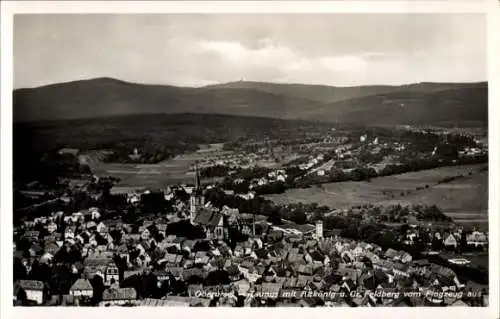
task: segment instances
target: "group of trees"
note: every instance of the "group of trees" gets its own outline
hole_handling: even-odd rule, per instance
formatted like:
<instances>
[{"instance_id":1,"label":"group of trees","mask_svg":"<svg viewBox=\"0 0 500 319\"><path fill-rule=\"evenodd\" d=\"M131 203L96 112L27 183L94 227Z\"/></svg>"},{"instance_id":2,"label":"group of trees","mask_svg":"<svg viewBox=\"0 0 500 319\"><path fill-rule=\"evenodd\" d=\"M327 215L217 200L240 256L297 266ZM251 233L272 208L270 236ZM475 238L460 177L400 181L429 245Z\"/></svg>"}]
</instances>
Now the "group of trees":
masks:
<instances>
[{"instance_id":1,"label":"group of trees","mask_svg":"<svg viewBox=\"0 0 500 319\"><path fill-rule=\"evenodd\" d=\"M133 141L125 144L119 143L113 147L112 146L113 152L106 156L103 160L105 162L127 163L131 163L154 164L191 150L195 150L197 148L190 147L186 144L172 142L167 145L157 144L138 144L141 141ZM134 153L137 148L138 153L136 156ZM140 145L140 149L136 146Z\"/></svg>"}]
</instances>

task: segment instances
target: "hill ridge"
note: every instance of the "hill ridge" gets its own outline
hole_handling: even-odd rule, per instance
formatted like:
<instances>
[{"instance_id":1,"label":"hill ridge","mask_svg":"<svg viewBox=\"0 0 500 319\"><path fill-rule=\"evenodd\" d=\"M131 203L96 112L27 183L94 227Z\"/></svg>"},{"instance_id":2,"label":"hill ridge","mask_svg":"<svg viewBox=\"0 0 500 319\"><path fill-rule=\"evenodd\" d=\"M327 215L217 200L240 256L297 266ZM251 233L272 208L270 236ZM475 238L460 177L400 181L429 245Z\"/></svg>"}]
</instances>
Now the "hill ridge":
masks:
<instances>
[{"instance_id":1,"label":"hill ridge","mask_svg":"<svg viewBox=\"0 0 500 319\"><path fill-rule=\"evenodd\" d=\"M13 91L13 108L15 122L30 122L44 120L72 119L137 114L213 113L246 116L258 116L285 119L298 119L327 121L353 121L362 124L370 123L379 124L434 124L444 120L453 122L476 121L487 125L487 82L455 83L439 83L425 82L402 86L375 86L343 87L319 86L312 84L291 84L243 81L195 88L153 84L132 83L107 77L74 81L33 88L17 89Z\"/></svg>"}]
</instances>

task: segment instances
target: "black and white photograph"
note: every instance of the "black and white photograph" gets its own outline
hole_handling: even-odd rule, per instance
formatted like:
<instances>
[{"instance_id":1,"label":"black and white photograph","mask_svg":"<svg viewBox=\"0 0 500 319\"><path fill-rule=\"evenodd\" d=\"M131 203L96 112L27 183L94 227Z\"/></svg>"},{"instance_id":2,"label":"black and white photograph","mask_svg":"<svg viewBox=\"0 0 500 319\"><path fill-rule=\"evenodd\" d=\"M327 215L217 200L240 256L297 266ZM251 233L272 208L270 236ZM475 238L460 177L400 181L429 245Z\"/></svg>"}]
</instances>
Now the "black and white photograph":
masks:
<instances>
[{"instance_id":1,"label":"black and white photograph","mask_svg":"<svg viewBox=\"0 0 500 319\"><path fill-rule=\"evenodd\" d=\"M490 283L490 219L493 206L489 202L489 90L487 14L474 12L400 13L89 13L21 13L12 16L12 174L1 174L11 182L12 211L1 211L12 216L12 230L7 238L12 244L12 270L12 279L2 278L2 285L12 285L12 307L37 307L488 307L491 302Z\"/></svg>"}]
</instances>

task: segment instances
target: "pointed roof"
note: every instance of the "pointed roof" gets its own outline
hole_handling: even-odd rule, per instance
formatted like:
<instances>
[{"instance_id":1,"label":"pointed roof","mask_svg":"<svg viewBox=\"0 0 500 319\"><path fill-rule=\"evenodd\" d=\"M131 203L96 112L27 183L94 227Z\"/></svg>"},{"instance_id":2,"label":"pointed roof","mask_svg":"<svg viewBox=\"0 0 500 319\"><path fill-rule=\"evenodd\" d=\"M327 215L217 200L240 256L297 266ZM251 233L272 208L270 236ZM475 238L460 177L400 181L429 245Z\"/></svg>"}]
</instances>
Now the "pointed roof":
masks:
<instances>
[{"instance_id":1,"label":"pointed roof","mask_svg":"<svg viewBox=\"0 0 500 319\"><path fill-rule=\"evenodd\" d=\"M25 290L43 290L44 288L44 283L40 281L32 280L19 280L18 282L17 280L17 285L21 288Z\"/></svg>"},{"instance_id":2,"label":"pointed roof","mask_svg":"<svg viewBox=\"0 0 500 319\"><path fill-rule=\"evenodd\" d=\"M199 212L195 218L194 222L200 224L207 226L217 226L222 218L223 218L223 215L215 211L208 209L202 208Z\"/></svg>"},{"instance_id":3,"label":"pointed roof","mask_svg":"<svg viewBox=\"0 0 500 319\"><path fill-rule=\"evenodd\" d=\"M93 290L93 288L89 280L80 278L71 286L70 291L77 290Z\"/></svg>"},{"instance_id":4,"label":"pointed roof","mask_svg":"<svg viewBox=\"0 0 500 319\"><path fill-rule=\"evenodd\" d=\"M195 164L195 183L193 191L195 193L201 191L201 181L198 166L199 165Z\"/></svg>"}]
</instances>

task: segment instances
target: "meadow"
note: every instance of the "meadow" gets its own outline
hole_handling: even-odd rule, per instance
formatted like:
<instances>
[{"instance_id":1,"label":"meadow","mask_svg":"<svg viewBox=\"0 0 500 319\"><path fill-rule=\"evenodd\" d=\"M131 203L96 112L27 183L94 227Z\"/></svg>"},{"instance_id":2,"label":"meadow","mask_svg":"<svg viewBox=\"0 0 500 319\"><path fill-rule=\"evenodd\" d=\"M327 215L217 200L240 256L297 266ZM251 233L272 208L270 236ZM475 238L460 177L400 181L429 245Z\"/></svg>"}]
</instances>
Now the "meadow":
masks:
<instances>
[{"instance_id":1,"label":"meadow","mask_svg":"<svg viewBox=\"0 0 500 319\"><path fill-rule=\"evenodd\" d=\"M195 163L203 158L203 151L199 151L176 156L171 159L154 164L135 164L107 163L96 161L90 163L90 167L95 174L99 176L109 175L120 178L120 183L116 186L156 189L166 188L169 185L180 183L192 184L194 180L194 172L192 168ZM210 178L207 182L217 181L217 178Z\"/></svg>"},{"instance_id":2,"label":"meadow","mask_svg":"<svg viewBox=\"0 0 500 319\"><path fill-rule=\"evenodd\" d=\"M478 171L486 165L469 165L446 167L397 175L375 178L368 182L345 182L324 184L319 187L314 186L306 189L289 189L285 193L265 196L269 199L281 204L292 203L311 203L316 202L320 205L326 205L332 208L339 209L366 204L376 204L387 205L396 204L407 205L411 204L436 205L446 214L453 218L458 222L476 225L483 228L487 225L488 217L488 171ZM463 176L449 182L437 184L440 180L449 177L453 177L459 175Z\"/></svg>"}]
</instances>

